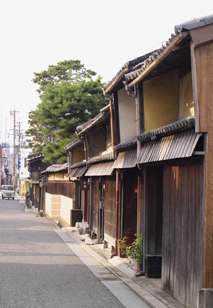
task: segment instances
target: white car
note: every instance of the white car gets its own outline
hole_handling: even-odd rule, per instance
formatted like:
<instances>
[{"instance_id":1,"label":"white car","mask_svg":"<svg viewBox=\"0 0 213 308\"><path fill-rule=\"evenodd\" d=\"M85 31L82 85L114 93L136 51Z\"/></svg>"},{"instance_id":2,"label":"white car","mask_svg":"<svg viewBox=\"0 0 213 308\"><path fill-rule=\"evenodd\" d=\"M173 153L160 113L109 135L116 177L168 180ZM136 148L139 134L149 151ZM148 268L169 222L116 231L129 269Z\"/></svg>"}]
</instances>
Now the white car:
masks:
<instances>
[{"instance_id":1,"label":"white car","mask_svg":"<svg viewBox=\"0 0 213 308\"><path fill-rule=\"evenodd\" d=\"M14 187L11 185L2 185L1 188L1 193L2 199L6 198L9 199L10 199L10 198L14 200Z\"/></svg>"}]
</instances>

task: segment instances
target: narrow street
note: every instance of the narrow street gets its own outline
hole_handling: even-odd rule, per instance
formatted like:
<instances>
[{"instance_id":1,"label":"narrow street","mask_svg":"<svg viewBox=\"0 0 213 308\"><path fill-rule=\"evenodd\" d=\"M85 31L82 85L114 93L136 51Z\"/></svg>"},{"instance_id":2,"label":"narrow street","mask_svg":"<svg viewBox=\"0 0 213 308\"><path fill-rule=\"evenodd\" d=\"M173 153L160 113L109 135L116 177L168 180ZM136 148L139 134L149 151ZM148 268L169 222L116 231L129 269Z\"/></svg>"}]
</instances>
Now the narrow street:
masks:
<instances>
[{"instance_id":1,"label":"narrow street","mask_svg":"<svg viewBox=\"0 0 213 308\"><path fill-rule=\"evenodd\" d=\"M0 307L7 308L25 308L84 307L148 307L142 300L82 248L67 235L62 233L54 224L51 219L44 217L40 217L37 212L30 211L24 212L24 204L16 200L0 200L0 270L1 274L0 285Z\"/></svg>"}]
</instances>

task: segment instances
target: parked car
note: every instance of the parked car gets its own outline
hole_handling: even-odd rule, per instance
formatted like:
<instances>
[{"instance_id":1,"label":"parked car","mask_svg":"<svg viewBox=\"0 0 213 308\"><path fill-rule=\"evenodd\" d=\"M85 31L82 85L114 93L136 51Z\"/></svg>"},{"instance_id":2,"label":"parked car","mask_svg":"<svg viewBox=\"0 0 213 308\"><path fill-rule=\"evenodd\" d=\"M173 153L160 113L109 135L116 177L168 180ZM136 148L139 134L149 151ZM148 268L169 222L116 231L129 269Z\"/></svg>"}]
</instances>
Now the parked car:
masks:
<instances>
[{"instance_id":1,"label":"parked car","mask_svg":"<svg viewBox=\"0 0 213 308\"><path fill-rule=\"evenodd\" d=\"M2 199L6 198L9 199L10 199L10 198L14 200L14 187L11 185L2 185L1 188L1 193Z\"/></svg>"}]
</instances>

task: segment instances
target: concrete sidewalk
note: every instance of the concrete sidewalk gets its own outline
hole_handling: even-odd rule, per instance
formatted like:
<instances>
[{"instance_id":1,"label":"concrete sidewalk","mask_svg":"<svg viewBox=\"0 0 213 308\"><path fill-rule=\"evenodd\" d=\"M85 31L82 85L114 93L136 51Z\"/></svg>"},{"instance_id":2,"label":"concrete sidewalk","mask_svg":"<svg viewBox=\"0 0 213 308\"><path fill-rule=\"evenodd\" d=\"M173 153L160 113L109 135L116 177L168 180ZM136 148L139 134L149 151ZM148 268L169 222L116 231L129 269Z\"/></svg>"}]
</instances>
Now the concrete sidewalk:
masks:
<instances>
[{"instance_id":1,"label":"concrete sidewalk","mask_svg":"<svg viewBox=\"0 0 213 308\"><path fill-rule=\"evenodd\" d=\"M93 241L93 245L88 245L82 240L82 235L79 234L79 228L63 227L61 229L65 232L88 252L103 265L109 270L118 278L122 281L138 295L152 308L183 308L183 306L167 294L161 290L160 285L160 279L151 279L144 276L135 276L136 271L127 258L120 258L117 256L111 258L111 248L103 248L103 244L96 244L94 239Z\"/></svg>"}]
</instances>

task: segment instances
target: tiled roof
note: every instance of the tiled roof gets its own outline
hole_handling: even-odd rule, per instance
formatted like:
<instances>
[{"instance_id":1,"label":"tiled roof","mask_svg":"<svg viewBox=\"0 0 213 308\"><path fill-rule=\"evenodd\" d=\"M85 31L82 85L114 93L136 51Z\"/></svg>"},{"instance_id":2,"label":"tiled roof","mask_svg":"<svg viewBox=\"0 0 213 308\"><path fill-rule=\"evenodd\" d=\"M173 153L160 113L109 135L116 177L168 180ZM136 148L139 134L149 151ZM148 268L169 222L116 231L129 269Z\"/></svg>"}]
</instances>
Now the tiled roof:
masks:
<instances>
[{"instance_id":1,"label":"tiled roof","mask_svg":"<svg viewBox=\"0 0 213 308\"><path fill-rule=\"evenodd\" d=\"M115 150L120 150L129 149L127 148L135 147L137 144L137 139L135 136L135 138L125 141L115 146L114 147Z\"/></svg>"},{"instance_id":2,"label":"tiled roof","mask_svg":"<svg viewBox=\"0 0 213 308\"><path fill-rule=\"evenodd\" d=\"M81 167L86 165L87 164L86 160L84 160L80 162L74 164L70 167L71 169Z\"/></svg>"},{"instance_id":3,"label":"tiled roof","mask_svg":"<svg viewBox=\"0 0 213 308\"><path fill-rule=\"evenodd\" d=\"M177 34L181 32L181 31L190 30L197 28L199 28L213 23L213 15L211 15L207 16L198 18L195 18L191 20L175 26L175 33Z\"/></svg>"},{"instance_id":4,"label":"tiled roof","mask_svg":"<svg viewBox=\"0 0 213 308\"><path fill-rule=\"evenodd\" d=\"M155 51L145 60L141 62L133 68L132 72L129 73L125 75L125 78L128 83L135 79L137 77L145 70L146 70L148 66L150 66L151 63L160 56L165 49L172 43L177 36L178 35L172 34L168 41L167 41L163 44L161 48L156 51Z\"/></svg>"},{"instance_id":5,"label":"tiled roof","mask_svg":"<svg viewBox=\"0 0 213 308\"><path fill-rule=\"evenodd\" d=\"M34 161L39 160L40 160L44 158L45 157L41 154L37 155L33 154L29 154L31 155L28 155L28 161L30 162L36 160Z\"/></svg>"},{"instance_id":6,"label":"tiled roof","mask_svg":"<svg viewBox=\"0 0 213 308\"><path fill-rule=\"evenodd\" d=\"M149 57L138 64L133 68L131 72L125 74L126 83L131 85L128 86L130 87L134 86L133 81L137 78L137 82L139 82L141 76L141 80L142 79L145 72L149 69L154 69L156 66L158 58L160 61L170 54L181 41L186 37L190 30L208 25L213 23L213 15L210 16L204 17L198 19L194 19L192 20L176 26L174 27L175 31L175 34L171 34L171 36L168 41L165 42L159 50L155 51L152 52ZM128 91L128 87L127 85L126 88Z\"/></svg>"},{"instance_id":7,"label":"tiled roof","mask_svg":"<svg viewBox=\"0 0 213 308\"><path fill-rule=\"evenodd\" d=\"M106 106L99 111L101 112L92 119L87 122L76 128L77 134L79 135L87 131L92 128L96 125L104 121L108 118L109 118L110 105L108 105Z\"/></svg>"},{"instance_id":8,"label":"tiled roof","mask_svg":"<svg viewBox=\"0 0 213 308\"><path fill-rule=\"evenodd\" d=\"M114 159L112 155L112 152L102 155L100 155L93 157L90 159L89 159L87 163L90 164L98 162L107 161L115 160Z\"/></svg>"},{"instance_id":9,"label":"tiled roof","mask_svg":"<svg viewBox=\"0 0 213 308\"><path fill-rule=\"evenodd\" d=\"M187 128L194 127L195 123L195 118L193 117L189 118L187 118L170 124L154 130L144 133L137 137L139 141L146 141L150 139L155 139L157 136L160 137L163 135L168 135L176 131L179 131Z\"/></svg>"},{"instance_id":10,"label":"tiled roof","mask_svg":"<svg viewBox=\"0 0 213 308\"><path fill-rule=\"evenodd\" d=\"M68 164L66 163L64 164L54 164L50 166L45 170L41 172L41 174L48 173L52 173L66 170L68 168Z\"/></svg>"},{"instance_id":11,"label":"tiled roof","mask_svg":"<svg viewBox=\"0 0 213 308\"><path fill-rule=\"evenodd\" d=\"M66 152L67 151L81 145L82 143L83 145L83 141L78 138L75 139L67 145L65 147Z\"/></svg>"},{"instance_id":12,"label":"tiled roof","mask_svg":"<svg viewBox=\"0 0 213 308\"><path fill-rule=\"evenodd\" d=\"M104 94L110 94L115 87L120 83L123 85L123 81L125 80L124 76L128 73L139 63L140 63L149 57L153 52L153 51L141 56L136 58L125 63L122 67L117 73L105 86L103 90Z\"/></svg>"}]
</instances>

